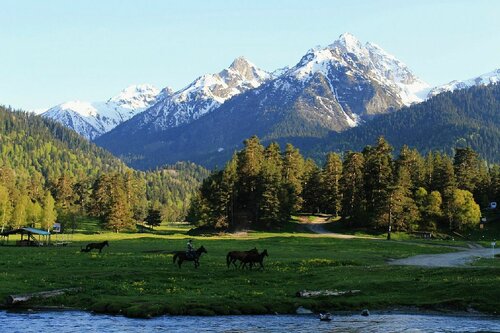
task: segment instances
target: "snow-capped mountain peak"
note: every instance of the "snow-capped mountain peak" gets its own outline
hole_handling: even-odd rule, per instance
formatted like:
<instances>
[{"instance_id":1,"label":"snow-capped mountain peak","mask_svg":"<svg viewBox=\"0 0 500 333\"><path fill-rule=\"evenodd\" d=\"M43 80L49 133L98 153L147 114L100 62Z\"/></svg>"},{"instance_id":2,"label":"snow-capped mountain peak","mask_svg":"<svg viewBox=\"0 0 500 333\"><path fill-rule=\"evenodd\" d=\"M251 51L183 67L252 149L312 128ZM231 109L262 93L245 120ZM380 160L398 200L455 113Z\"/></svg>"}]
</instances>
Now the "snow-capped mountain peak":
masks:
<instances>
[{"instance_id":1,"label":"snow-capped mountain peak","mask_svg":"<svg viewBox=\"0 0 500 333\"><path fill-rule=\"evenodd\" d=\"M107 103L112 103L124 108L135 109L139 109L149 107L156 97L160 92L157 88L149 84L141 84L139 85L132 85L122 90L119 94L114 97L110 98Z\"/></svg>"},{"instance_id":2,"label":"snow-capped mountain peak","mask_svg":"<svg viewBox=\"0 0 500 333\"><path fill-rule=\"evenodd\" d=\"M92 140L113 128L149 107L154 103L159 92L154 86L147 84L128 86L117 95L107 100L107 102L93 102L73 101L65 102L53 107L42 113L42 116L53 119L68 127L73 129L80 134Z\"/></svg>"},{"instance_id":3,"label":"snow-capped mountain peak","mask_svg":"<svg viewBox=\"0 0 500 333\"><path fill-rule=\"evenodd\" d=\"M349 33L344 33L335 41L327 47L323 48L317 47L309 50L301 60L291 71L294 76L302 80L310 79L315 73L320 73L334 81L338 79L339 70L347 75L368 78L390 88L398 97L403 105L408 105L413 103L422 101L429 88L429 85L414 75L405 64L375 44L371 43L362 44L356 37ZM335 82L331 82L332 86Z\"/></svg>"},{"instance_id":4,"label":"snow-capped mountain peak","mask_svg":"<svg viewBox=\"0 0 500 333\"><path fill-rule=\"evenodd\" d=\"M439 86L434 88L429 92L428 97L429 98L444 92L449 92L457 90L464 89L474 86L479 85L485 85L492 84L500 82L500 68L487 73L471 79L460 81L454 80L444 85Z\"/></svg>"},{"instance_id":5,"label":"snow-capped mountain peak","mask_svg":"<svg viewBox=\"0 0 500 333\"><path fill-rule=\"evenodd\" d=\"M218 73L212 74L206 74L199 77L186 87L178 91L163 99L158 98L156 104L146 111L143 115L139 126L147 126L151 124L156 128L162 128L175 127L193 121L201 116L210 112L232 97L250 89L257 88L264 82L272 78L270 74L260 69L243 57L238 57L232 62L230 66Z\"/></svg>"},{"instance_id":6,"label":"snow-capped mountain peak","mask_svg":"<svg viewBox=\"0 0 500 333\"><path fill-rule=\"evenodd\" d=\"M333 48L331 49L337 48L341 49L348 53L357 54L355 55L361 54L365 52L365 50L361 42L353 35L347 32L342 34L341 34L336 41L329 46L329 48Z\"/></svg>"}]
</instances>

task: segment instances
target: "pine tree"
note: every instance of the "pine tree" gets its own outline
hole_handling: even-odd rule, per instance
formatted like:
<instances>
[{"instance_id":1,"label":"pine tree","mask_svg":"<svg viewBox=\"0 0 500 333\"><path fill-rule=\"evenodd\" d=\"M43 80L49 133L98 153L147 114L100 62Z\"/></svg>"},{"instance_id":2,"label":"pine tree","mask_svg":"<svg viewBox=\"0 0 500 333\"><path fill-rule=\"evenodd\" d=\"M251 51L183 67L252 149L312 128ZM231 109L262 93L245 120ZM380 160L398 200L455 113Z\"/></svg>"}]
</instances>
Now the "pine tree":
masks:
<instances>
[{"instance_id":1,"label":"pine tree","mask_svg":"<svg viewBox=\"0 0 500 333\"><path fill-rule=\"evenodd\" d=\"M303 178L304 179L303 184L302 198L303 200L302 210L305 212L314 213L319 213L323 209L324 205L322 200L323 198L320 194L323 186L322 183L321 171L318 167L313 160L309 159L305 163L305 170Z\"/></svg>"},{"instance_id":2,"label":"pine tree","mask_svg":"<svg viewBox=\"0 0 500 333\"><path fill-rule=\"evenodd\" d=\"M284 206L293 213L299 211L302 206L302 187L304 171L304 159L297 148L290 144L287 144L283 156L283 180L285 192L286 192Z\"/></svg>"},{"instance_id":3,"label":"pine tree","mask_svg":"<svg viewBox=\"0 0 500 333\"><path fill-rule=\"evenodd\" d=\"M149 208L148 213L145 219L145 223L153 228L157 226L161 225L162 219L161 212L158 205L155 206L157 207L153 207Z\"/></svg>"},{"instance_id":4,"label":"pine tree","mask_svg":"<svg viewBox=\"0 0 500 333\"><path fill-rule=\"evenodd\" d=\"M392 168L392 158L391 156L392 148L382 136L378 141L376 147L366 147L363 152L365 159L364 179L367 210L372 214L371 222L374 227L383 227L388 224L388 219L386 218L391 191L391 186L393 182Z\"/></svg>"},{"instance_id":5,"label":"pine tree","mask_svg":"<svg viewBox=\"0 0 500 333\"><path fill-rule=\"evenodd\" d=\"M112 195L111 197L109 211L106 217L105 224L106 228L118 232L123 230L127 230L133 229L135 222L133 219L133 211L131 206L127 201L127 194L123 182L121 185L119 182L119 178L115 176L114 181Z\"/></svg>"},{"instance_id":6,"label":"pine tree","mask_svg":"<svg viewBox=\"0 0 500 333\"><path fill-rule=\"evenodd\" d=\"M389 207L391 216L392 227L396 230L407 231L411 231L418 228L418 223L420 220L420 213L412 196L411 186L412 182L410 173L407 166L403 165L399 166L396 182L390 195Z\"/></svg>"},{"instance_id":7,"label":"pine tree","mask_svg":"<svg viewBox=\"0 0 500 333\"><path fill-rule=\"evenodd\" d=\"M244 141L245 148L238 154L238 185L238 210L242 217L245 221L242 223L255 223L258 219L258 191L259 177L264 157L264 148L257 137L254 136Z\"/></svg>"},{"instance_id":8,"label":"pine tree","mask_svg":"<svg viewBox=\"0 0 500 333\"><path fill-rule=\"evenodd\" d=\"M332 213L337 216L340 211L342 198L341 194L340 181L342 173L342 162L340 158L337 154L333 153L329 153L327 156L327 160L325 165L323 169L323 189L322 193L325 198L324 203L325 201L327 212Z\"/></svg>"},{"instance_id":9,"label":"pine tree","mask_svg":"<svg viewBox=\"0 0 500 333\"><path fill-rule=\"evenodd\" d=\"M364 186L364 158L363 154L355 152L347 152L343 164L341 181L340 179L342 194L342 216L345 218L349 218L349 223L351 226L353 222L361 223L365 214L365 207L366 203L364 195L365 191Z\"/></svg>"},{"instance_id":10,"label":"pine tree","mask_svg":"<svg viewBox=\"0 0 500 333\"><path fill-rule=\"evenodd\" d=\"M71 178L65 175L62 175L53 186L53 194L59 208L63 210L70 211L76 199L75 194L72 187L73 185Z\"/></svg>"},{"instance_id":11,"label":"pine tree","mask_svg":"<svg viewBox=\"0 0 500 333\"><path fill-rule=\"evenodd\" d=\"M476 189L479 177L480 167L479 155L474 151L468 147L466 148L457 148L456 151L453 164L456 178L457 186L460 189L466 190L473 193Z\"/></svg>"},{"instance_id":12,"label":"pine tree","mask_svg":"<svg viewBox=\"0 0 500 333\"><path fill-rule=\"evenodd\" d=\"M225 209L225 214L227 217L227 223L229 227L233 227L235 223L234 217L236 206L238 191L237 193L236 185L238 181L238 157L235 153L227 164L222 174L221 185L221 194L223 202L221 203Z\"/></svg>"},{"instance_id":13,"label":"pine tree","mask_svg":"<svg viewBox=\"0 0 500 333\"><path fill-rule=\"evenodd\" d=\"M398 157L395 163L396 174L400 168L404 168L408 171L410 178L411 183L409 185L410 189L413 190L418 187L424 186L425 184L426 173L425 170L425 161L421 156L416 149L410 149L408 146L404 145L401 149Z\"/></svg>"},{"instance_id":14,"label":"pine tree","mask_svg":"<svg viewBox=\"0 0 500 333\"><path fill-rule=\"evenodd\" d=\"M275 143L271 143L266 149L264 153L265 158L262 164L260 179L260 189L261 197L259 201L259 221L261 225L268 227L286 220L288 216L281 205L280 199L282 187L282 162L280 149L279 145Z\"/></svg>"},{"instance_id":15,"label":"pine tree","mask_svg":"<svg viewBox=\"0 0 500 333\"><path fill-rule=\"evenodd\" d=\"M442 194L443 204L445 204L449 201L451 196L453 192L456 188L456 184L453 165L451 160L448 156L436 154L436 164L434 168L434 182L433 186L430 190L436 190Z\"/></svg>"}]
</instances>

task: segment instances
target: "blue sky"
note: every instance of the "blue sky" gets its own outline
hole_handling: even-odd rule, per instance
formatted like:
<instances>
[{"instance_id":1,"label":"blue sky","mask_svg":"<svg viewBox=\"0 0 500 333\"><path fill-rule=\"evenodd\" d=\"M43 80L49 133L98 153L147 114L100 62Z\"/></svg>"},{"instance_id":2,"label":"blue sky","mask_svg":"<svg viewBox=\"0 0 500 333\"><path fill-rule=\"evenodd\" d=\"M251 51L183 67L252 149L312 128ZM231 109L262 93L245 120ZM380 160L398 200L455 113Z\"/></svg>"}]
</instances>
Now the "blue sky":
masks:
<instances>
[{"instance_id":1,"label":"blue sky","mask_svg":"<svg viewBox=\"0 0 500 333\"><path fill-rule=\"evenodd\" d=\"M419 76L432 85L445 83L454 79L467 79L500 67L500 1L474 0L372 0L327 1L311 0L198 1L122 0L0 0L0 104L29 109L49 107L68 100L98 101L108 99L130 84L151 83L160 88L170 86L178 90L200 75L217 72L229 65L235 57L243 55L263 69L270 70L297 63L302 55L311 47L331 44L342 32L350 32L363 42L372 41L407 64Z\"/></svg>"}]
</instances>

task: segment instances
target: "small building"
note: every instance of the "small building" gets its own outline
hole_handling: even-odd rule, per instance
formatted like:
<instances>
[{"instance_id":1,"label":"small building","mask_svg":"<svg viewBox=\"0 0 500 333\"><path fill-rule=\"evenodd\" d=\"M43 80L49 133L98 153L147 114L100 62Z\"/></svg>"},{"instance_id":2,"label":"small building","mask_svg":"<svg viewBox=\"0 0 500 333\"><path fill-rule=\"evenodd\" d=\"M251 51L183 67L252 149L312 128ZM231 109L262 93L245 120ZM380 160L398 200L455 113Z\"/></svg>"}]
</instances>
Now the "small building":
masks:
<instances>
[{"instance_id":1,"label":"small building","mask_svg":"<svg viewBox=\"0 0 500 333\"><path fill-rule=\"evenodd\" d=\"M51 233L45 230L27 227L6 231L0 234L2 238L2 243L7 242L10 235L19 234L21 235L21 239L15 242L17 246L41 246L50 244L50 239Z\"/></svg>"}]
</instances>

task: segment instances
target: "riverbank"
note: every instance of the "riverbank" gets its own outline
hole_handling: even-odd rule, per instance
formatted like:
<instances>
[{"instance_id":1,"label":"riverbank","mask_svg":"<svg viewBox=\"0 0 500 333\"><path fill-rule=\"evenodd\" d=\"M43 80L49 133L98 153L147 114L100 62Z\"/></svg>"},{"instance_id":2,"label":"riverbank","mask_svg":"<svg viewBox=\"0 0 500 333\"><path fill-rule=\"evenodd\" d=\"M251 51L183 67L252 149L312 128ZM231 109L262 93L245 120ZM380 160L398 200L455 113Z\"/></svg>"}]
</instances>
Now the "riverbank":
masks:
<instances>
[{"instance_id":1,"label":"riverbank","mask_svg":"<svg viewBox=\"0 0 500 333\"><path fill-rule=\"evenodd\" d=\"M195 246L205 245L209 253L201 257L201 267L195 270L191 262L185 262L181 269L172 263L172 255L168 252L185 249L186 235L182 229L160 234L123 234L75 235L72 243L66 247L31 248L1 247L0 299L4 300L7 295L67 288L81 288L80 292L43 300L34 300L24 306L64 306L98 313L119 314L131 317L147 318L165 314L186 315L292 314L300 305L315 312L348 310L358 312L365 308L372 310L392 309L396 306L452 311L477 311L497 315L500 296L497 288L500 276L500 267L470 267L432 268L388 265L387 261L421 254L444 253L456 250L423 242L411 243L365 239L339 239L299 233L274 234L266 233L252 233L233 239L228 235L217 237L202 237L194 239ZM227 268L225 255L229 250L250 249L255 246L260 250L267 249L269 253L264 270L245 271ZM299 290L361 290L355 294L306 298L295 296ZM79 248L88 242L109 240L110 246L101 253L81 253Z\"/></svg>"}]
</instances>

